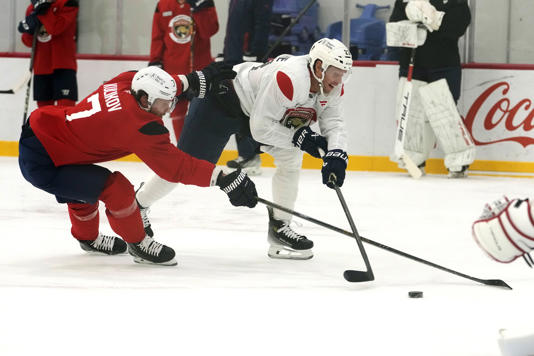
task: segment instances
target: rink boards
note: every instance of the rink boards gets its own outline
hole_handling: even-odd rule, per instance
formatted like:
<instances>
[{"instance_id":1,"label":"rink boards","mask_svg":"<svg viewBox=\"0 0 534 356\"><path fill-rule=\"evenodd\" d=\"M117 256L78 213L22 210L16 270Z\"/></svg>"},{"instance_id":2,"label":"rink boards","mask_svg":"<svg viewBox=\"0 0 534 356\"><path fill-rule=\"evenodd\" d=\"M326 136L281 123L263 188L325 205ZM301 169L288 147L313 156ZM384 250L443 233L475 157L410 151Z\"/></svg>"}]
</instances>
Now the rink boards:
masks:
<instances>
[{"instance_id":1,"label":"rink boards","mask_svg":"<svg viewBox=\"0 0 534 356\"><path fill-rule=\"evenodd\" d=\"M534 173L534 134L534 107L532 103L534 96L534 66L475 65L469 64L463 71L462 93L459 105L459 110L477 145L477 159L472 166L473 170L496 172L512 172L522 174ZM349 136L348 152L351 157L349 166L350 170L385 171L398 171L396 165L388 159L393 150L395 127L394 113L398 66L392 63L368 62L356 62L351 79L345 86L345 100L343 105ZM98 58L78 59L78 82L80 99L87 95L104 81L126 70L138 69L146 65L146 60L123 60ZM13 95L0 95L0 155L17 156L17 142L24 108L25 88ZM0 61L0 69L4 75L0 80L0 89L8 89L22 78L28 69L28 58L4 57ZM435 149L427 165L427 173L443 173L442 151ZM235 145L231 141L220 160L221 164L235 157ZM305 156L304 168L319 168L322 162ZM262 165L273 166L270 157L264 157ZM30 102L30 111L35 109L35 104ZM128 156L128 160L137 158Z\"/></svg>"}]
</instances>

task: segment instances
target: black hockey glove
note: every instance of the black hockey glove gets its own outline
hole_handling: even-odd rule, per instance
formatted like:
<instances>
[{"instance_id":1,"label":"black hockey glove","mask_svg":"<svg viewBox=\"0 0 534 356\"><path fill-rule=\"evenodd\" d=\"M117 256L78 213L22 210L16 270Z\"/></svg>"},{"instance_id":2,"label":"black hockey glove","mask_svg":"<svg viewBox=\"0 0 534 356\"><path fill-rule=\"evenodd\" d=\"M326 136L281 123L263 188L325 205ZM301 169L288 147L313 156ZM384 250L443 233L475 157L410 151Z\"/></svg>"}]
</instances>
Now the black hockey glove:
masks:
<instances>
[{"instance_id":1,"label":"black hockey glove","mask_svg":"<svg viewBox=\"0 0 534 356\"><path fill-rule=\"evenodd\" d=\"M34 12L38 15L40 15L44 13L50 8L51 4L48 0L31 0L32 3L34 8Z\"/></svg>"},{"instance_id":2,"label":"black hockey glove","mask_svg":"<svg viewBox=\"0 0 534 356\"><path fill-rule=\"evenodd\" d=\"M323 166L321 171L323 184L324 184L333 189L334 189L334 184L340 187L342 186L345 178L345 171L347 166L348 160L347 153L340 149L335 149L327 152L323 159ZM333 179L330 178L333 173Z\"/></svg>"},{"instance_id":3,"label":"black hockey glove","mask_svg":"<svg viewBox=\"0 0 534 356\"><path fill-rule=\"evenodd\" d=\"M227 175L219 173L216 183L229 197L231 204L235 206L245 206L252 208L256 206L257 202L257 193L255 185L245 173L239 169Z\"/></svg>"},{"instance_id":4,"label":"black hockey glove","mask_svg":"<svg viewBox=\"0 0 534 356\"><path fill-rule=\"evenodd\" d=\"M149 61L148 66L153 66L157 67L161 69L163 69L163 65L162 62L156 61L152 62L150 62Z\"/></svg>"},{"instance_id":5,"label":"black hockey glove","mask_svg":"<svg viewBox=\"0 0 534 356\"><path fill-rule=\"evenodd\" d=\"M224 62L214 62L199 71L192 72L186 75L189 85L188 91L191 91L191 94L199 98L204 98L211 88L215 88L220 81L228 79L234 79L237 74L232 68L232 65Z\"/></svg>"},{"instance_id":6,"label":"black hockey glove","mask_svg":"<svg viewBox=\"0 0 534 356\"><path fill-rule=\"evenodd\" d=\"M323 150L323 152L327 152L327 142L326 138L315 132L307 126L303 126L296 131L293 137L292 141L293 145L313 156L317 158L321 158L321 153L319 152L319 148Z\"/></svg>"},{"instance_id":7,"label":"black hockey glove","mask_svg":"<svg viewBox=\"0 0 534 356\"><path fill-rule=\"evenodd\" d=\"M21 33L25 33L34 34L37 27L39 27L41 24L39 20L35 11L34 11L27 16L24 20L20 21L18 27L18 31Z\"/></svg>"},{"instance_id":8,"label":"black hockey glove","mask_svg":"<svg viewBox=\"0 0 534 356\"><path fill-rule=\"evenodd\" d=\"M190 4L191 8L192 11L195 12L201 9L205 8L214 7L215 5L213 0L188 0L186 1Z\"/></svg>"}]
</instances>

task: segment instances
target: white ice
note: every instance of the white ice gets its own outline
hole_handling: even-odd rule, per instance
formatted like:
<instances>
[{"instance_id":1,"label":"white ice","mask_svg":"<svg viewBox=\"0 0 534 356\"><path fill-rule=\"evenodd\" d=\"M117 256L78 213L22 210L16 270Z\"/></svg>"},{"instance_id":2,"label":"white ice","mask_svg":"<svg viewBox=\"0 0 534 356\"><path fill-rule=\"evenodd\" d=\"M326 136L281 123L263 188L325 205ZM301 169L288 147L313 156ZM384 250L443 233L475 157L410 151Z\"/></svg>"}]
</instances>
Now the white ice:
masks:
<instances>
[{"instance_id":1,"label":"white ice","mask_svg":"<svg viewBox=\"0 0 534 356\"><path fill-rule=\"evenodd\" d=\"M403 174L349 172L342 190L361 236L481 279L502 279L515 289L508 290L484 285L429 267L364 243L377 280L366 283L347 283L341 275L345 269L365 269L355 240L298 218L297 230L315 241L314 258L307 261L288 261L268 259L266 238L267 216L265 207L260 204L254 209L231 207L224 193L217 188L180 187L152 208L151 217L157 240L173 247L177 253L178 267L136 265L129 256L95 256L84 253L71 235L66 207L56 203L53 197L31 186L19 174L16 158L4 157L0 159L0 355L323 355L500 356L497 341L500 329L533 328L532 313L534 272L520 260L508 265L499 264L486 257L470 237L471 222L479 215L484 204L501 196L524 197L532 193L532 180L473 176L459 181L431 175L416 181ZM349 231L349 225L334 191L323 186L318 170L303 170L296 210ZM137 186L150 172L141 163L113 162L105 166L122 172ZM265 169L262 176L254 178L260 196L270 200L272 169ZM424 291L424 299L408 299L408 291ZM111 232L101 208L102 232Z\"/></svg>"}]
</instances>

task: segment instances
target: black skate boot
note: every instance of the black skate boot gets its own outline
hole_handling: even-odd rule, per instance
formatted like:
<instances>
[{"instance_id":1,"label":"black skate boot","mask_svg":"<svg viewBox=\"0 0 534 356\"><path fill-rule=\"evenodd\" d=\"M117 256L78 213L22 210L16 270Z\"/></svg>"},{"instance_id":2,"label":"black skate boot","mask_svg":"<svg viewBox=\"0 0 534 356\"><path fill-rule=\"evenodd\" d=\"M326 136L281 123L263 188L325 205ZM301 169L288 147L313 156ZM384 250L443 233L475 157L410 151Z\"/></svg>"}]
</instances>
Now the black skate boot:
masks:
<instances>
[{"instance_id":1,"label":"black skate boot","mask_svg":"<svg viewBox=\"0 0 534 356\"><path fill-rule=\"evenodd\" d=\"M101 254L113 255L125 253L127 249L127 244L123 240L118 237L114 236L109 236L99 233L98 237L94 240L79 240L80 245L82 249L88 252L103 253Z\"/></svg>"},{"instance_id":2,"label":"black skate boot","mask_svg":"<svg viewBox=\"0 0 534 356\"><path fill-rule=\"evenodd\" d=\"M139 208L145 232L148 236L153 237L154 235L148 216L149 211L150 211L148 207L146 208L142 206L139 203L136 197L136 201ZM141 188L144 184L144 182L142 182L139 187L136 191L136 195L138 194L137 193Z\"/></svg>"},{"instance_id":3,"label":"black skate boot","mask_svg":"<svg viewBox=\"0 0 534 356\"><path fill-rule=\"evenodd\" d=\"M128 251L133 257L135 263L150 264L156 264L170 266L178 265L175 259L175 253L173 249L157 242L147 235L140 243L128 243Z\"/></svg>"},{"instance_id":4,"label":"black skate boot","mask_svg":"<svg viewBox=\"0 0 534 356\"><path fill-rule=\"evenodd\" d=\"M261 175L262 172L261 167L261 159L259 154L257 154L247 159L240 156L233 160L227 162L227 167L235 170L241 168L246 174L250 176Z\"/></svg>"},{"instance_id":5,"label":"black skate boot","mask_svg":"<svg viewBox=\"0 0 534 356\"><path fill-rule=\"evenodd\" d=\"M292 259L305 260L313 257L312 249L313 247L313 241L306 238L306 236L298 234L292 230L287 222L274 219L273 214L273 210L271 207L267 207L269 216L268 241L271 245L268 252L268 256L272 258L285 259Z\"/></svg>"},{"instance_id":6,"label":"black skate boot","mask_svg":"<svg viewBox=\"0 0 534 356\"><path fill-rule=\"evenodd\" d=\"M469 165L463 165L460 170L456 171L449 170L448 177L449 178L456 178L454 179L461 178L467 178Z\"/></svg>"}]
</instances>

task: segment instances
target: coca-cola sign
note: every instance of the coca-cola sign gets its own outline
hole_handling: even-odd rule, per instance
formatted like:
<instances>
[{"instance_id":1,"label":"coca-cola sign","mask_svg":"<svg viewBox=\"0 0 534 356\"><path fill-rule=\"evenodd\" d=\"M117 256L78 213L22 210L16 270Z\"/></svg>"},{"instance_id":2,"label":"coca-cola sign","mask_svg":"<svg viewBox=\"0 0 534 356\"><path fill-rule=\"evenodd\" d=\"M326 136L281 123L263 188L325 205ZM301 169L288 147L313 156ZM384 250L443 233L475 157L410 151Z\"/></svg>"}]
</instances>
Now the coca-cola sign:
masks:
<instances>
[{"instance_id":1,"label":"coca-cola sign","mask_svg":"<svg viewBox=\"0 0 534 356\"><path fill-rule=\"evenodd\" d=\"M525 98L514 104L508 97L511 87L510 83L505 81L501 81L492 85L481 94L476 99L471 106L464 120L467 128L473 138L476 145L487 145L500 142L511 141L516 142L525 147L534 143L534 137L532 130L534 127L534 110L531 99Z\"/></svg>"}]
</instances>

